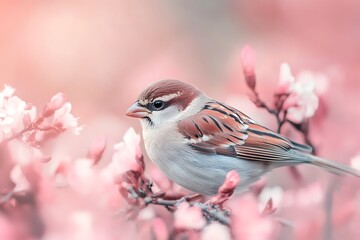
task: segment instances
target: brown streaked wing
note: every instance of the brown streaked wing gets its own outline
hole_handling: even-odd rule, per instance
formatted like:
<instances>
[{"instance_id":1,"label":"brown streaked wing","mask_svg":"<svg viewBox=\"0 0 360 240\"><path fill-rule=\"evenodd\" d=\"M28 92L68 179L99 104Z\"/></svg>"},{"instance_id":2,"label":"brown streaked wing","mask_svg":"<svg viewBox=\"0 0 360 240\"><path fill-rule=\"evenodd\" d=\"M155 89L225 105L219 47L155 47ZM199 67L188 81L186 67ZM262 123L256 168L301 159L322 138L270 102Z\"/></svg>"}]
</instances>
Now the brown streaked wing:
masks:
<instances>
[{"instance_id":1,"label":"brown streaked wing","mask_svg":"<svg viewBox=\"0 0 360 240\"><path fill-rule=\"evenodd\" d=\"M185 119L179 122L178 127L179 131L187 140L187 144L191 145L194 149L207 154L218 154L227 156L236 157L246 160L265 161L263 162L275 161L298 162L303 159L296 159L289 150L294 148L293 144L283 137L262 126L257 124L250 118L236 109L221 103L211 102L206 105L202 111L190 118Z\"/></svg>"}]
</instances>

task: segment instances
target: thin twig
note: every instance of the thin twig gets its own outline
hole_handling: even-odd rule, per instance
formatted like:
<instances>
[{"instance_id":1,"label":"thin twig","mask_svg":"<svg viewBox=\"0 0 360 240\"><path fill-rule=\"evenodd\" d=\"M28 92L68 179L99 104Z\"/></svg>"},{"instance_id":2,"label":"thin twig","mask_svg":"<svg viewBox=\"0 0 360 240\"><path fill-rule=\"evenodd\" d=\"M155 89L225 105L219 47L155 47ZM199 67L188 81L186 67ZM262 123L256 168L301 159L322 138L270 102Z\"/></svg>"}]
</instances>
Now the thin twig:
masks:
<instances>
[{"instance_id":1,"label":"thin twig","mask_svg":"<svg viewBox=\"0 0 360 240\"><path fill-rule=\"evenodd\" d=\"M231 222L229 215L229 212L226 211L221 209L216 208L216 206L200 203L193 203L189 205L191 205L199 207L208 219L217 221L222 224L225 225L230 226Z\"/></svg>"},{"instance_id":2,"label":"thin twig","mask_svg":"<svg viewBox=\"0 0 360 240\"><path fill-rule=\"evenodd\" d=\"M9 201L13 196L13 191L11 191L5 194L5 195L0 198L0 205L5 203Z\"/></svg>"},{"instance_id":3,"label":"thin twig","mask_svg":"<svg viewBox=\"0 0 360 240\"><path fill-rule=\"evenodd\" d=\"M151 205L158 205L165 206L169 211L173 211L177 208L179 204L183 202L187 202L190 206L194 206L200 208L207 219L211 221L217 221L222 224L229 226L230 224L230 220L229 213L226 211L217 207L216 205L204 203L197 202L193 201L202 196L197 194L186 196L176 200L167 200L159 197L153 194L152 196L148 196L139 193L142 191L136 191L133 187L128 189L129 193L133 199L143 199L145 206Z\"/></svg>"}]
</instances>

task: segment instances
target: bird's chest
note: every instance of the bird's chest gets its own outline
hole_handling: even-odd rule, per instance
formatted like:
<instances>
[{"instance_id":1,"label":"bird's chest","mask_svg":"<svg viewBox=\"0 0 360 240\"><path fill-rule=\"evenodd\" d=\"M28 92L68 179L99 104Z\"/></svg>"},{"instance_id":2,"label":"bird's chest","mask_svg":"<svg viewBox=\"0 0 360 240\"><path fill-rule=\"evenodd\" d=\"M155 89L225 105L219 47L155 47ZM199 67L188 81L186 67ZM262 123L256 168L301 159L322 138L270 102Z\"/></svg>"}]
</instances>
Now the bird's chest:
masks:
<instances>
[{"instance_id":1,"label":"bird's chest","mask_svg":"<svg viewBox=\"0 0 360 240\"><path fill-rule=\"evenodd\" d=\"M143 130L143 135L146 151L151 160L172 180L182 186L190 190L207 195L211 195L216 193L218 188L221 184L225 176L226 172L217 168L212 166L215 160L215 156L200 155L189 146L185 144L182 136L175 131L170 129L162 129L154 131Z\"/></svg>"},{"instance_id":2,"label":"bird's chest","mask_svg":"<svg viewBox=\"0 0 360 240\"><path fill-rule=\"evenodd\" d=\"M169 127L158 129L143 129L143 137L145 146L147 153L151 160L155 162L160 168L164 167L161 165L172 165L172 161L176 161L176 157L177 153L181 152L182 150L181 144L183 140L182 138L173 127L169 126Z\"/></svg>"}]
</instances>

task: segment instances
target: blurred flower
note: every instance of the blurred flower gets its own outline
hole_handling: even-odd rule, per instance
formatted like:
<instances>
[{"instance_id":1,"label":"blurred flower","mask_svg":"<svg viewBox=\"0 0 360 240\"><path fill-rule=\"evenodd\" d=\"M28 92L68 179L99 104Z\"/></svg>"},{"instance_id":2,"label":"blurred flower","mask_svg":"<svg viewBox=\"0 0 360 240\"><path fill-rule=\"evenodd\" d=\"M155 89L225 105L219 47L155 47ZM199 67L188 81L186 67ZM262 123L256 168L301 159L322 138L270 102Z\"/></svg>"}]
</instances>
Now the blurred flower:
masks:
<instances>
[{"instance_id":1,"label":"blurred flower","mask_svg":"<svg viewBox=\"0 0 360 240\"><path fill-rule=\"evenodd\" d=\"M184 202L179 204L177 210L174 215L175 219L174 226L179 229L200 229L204 227L206 223L201 211L198 207L192 206L191 206L186 202Z\"/></svg>"},{"instance_id":2,"label":"blurred flower","mask_svg":"<svg viewBox=\"0 0 360 240\"><path fill-rule=\"evenodd\" d=\"M82 129L83 128L78 126L78 118L75 118L71 113L72 106L70 102L66 102L63 106L55 111L54 114L53 124L61 129L68 129L72 130L74 134L78 135Z\"/></svg>"},{"instance_id":3,"label":"blurred flower","mask_svg":"<svg viewBox=\"0 0 360 240\"><path fill-rule=\"evenodd\" d=\"M247 84L250 89L255 89L256 83L255 70L255 66L256 56L254 51L249 45L245 45L247 46L244 46L241 52L241 60L243 71L245 78Z\"/></svg>"},{"instance_id":4,"label":"blurred flower","mask_svg":"<svg viewBox=\"0 0 360 240\"><path fill-rule=\"evenodd\" d=\"M289 65L285 63L283 63L280 68L280 72L279 83L276 91L278 95L279 94L290 94L285 101L283 107L288 113L287 118L292 121L296 123L300 123L307 119L313 117L318 107L319 103L319 96L325 93L327 88L327 83L328 81L325 75L321 74L313 73L309 71L304 71L300 72L296 80L292 74Z\"/></svg>"},{"instance_id":5,"label":"blurred flower","mask_svg":"<svg viewBox=\"0 0 360 240\"><path fill-rule=\"evenodd\" d=\"M272 203L272 207L275 209L279 208L281 201L283 193L283 189L279 186L275 186L273 187L265 187L261 192L258 198L260 211L263 211L265 208L269 200L271 199Z\"/></svg>"},{"instance_id":6,"label":"blurred flower","mask_svg":"<svg viewBox=\"0 0 360 240\"><path fill-rule=\"evenodd\" d=\"M71 130L75 135L79 135L79 134L83 127L78 126L78 118L73 116L71 112L72 106L70 102L65 102L65 96L61 93L56 93L51 99L45 106L42 112L34 122L27 120L25 121L32 123L29 127L26 132L23 133L23 141L30 143L37 143L42 142L46 140L50 137L53 137L66 130Z\"/></svg>"},{"instance_id":7,"label":"blurred flower","mask_svg":"<svg viewBox=\"0 0 360 240\"><path fill-rule=\"evenodd\" d=\"M63 93L58 93L52 97L49 103L44 107L43 114L44 117L48 117L54 114L54 112L62 107L65 103L65 97Z\"/></svg>"},{"instance_id":8,"label":"blurred flower","mask_svg":"<svg viewBox=\"0 0 360 240\"><path fill-rule=\"evenodd\" d=\"M207 226L202 230L201 237L202 240L228 240L232 239L231 236L229 229L229 228L224 225L220 224L221 223L214 222Z\"/></svg>"},{"instance_id":9,"label":"blurred flower","mask_svg":"<svg viewBox=\"0 0 360 240\"><path fill-rule=\"evenodd\" d=\"M24 166L29 165L35 162L42 162L48 160L39 149L28 145L28 144L23 142L16 139L13 139L13 140L9 142L7 146L10 154L11 160L21 166Z\"/></svg>"},{"instance_id":10,"label":"blurred flower","mask_svg":"<svg viewBox=\"0 0 360 240\"><path fill-rule=\"evenodd\" d=\"M14 94L15 90L15 89L10 86L6 84L5 83L4 88L2 92L0 92L0 98L2 98L0 99L9 98Z\"/></svg>"},{"instance_id":11,"label":"blurred flower","mask_svg":"<svg viewBox=\"0 0 360 240\"><path fill-rule=\"evenodd\" d=\"M360 154L358 154L358 155L352 158L351 161L351 166L356 169L360 170Z\"/></svg>"},{"instance_id":12,"label":"blurred flower","mask_svg":"<svg viewBox=\"0 0 360 240\"><path fill-rule=\"evenodd\" d=\"M318 107L319 101L318 97L315 93L315 80L307 75L300 74L295 83L293 89L293 94L295 94L297 98L297 105L288 108L288 119L289 119L297 123L299 123L313 116Z\"/></svg>"},{"instance_id":13,"label":"blurred flower","mask_svg":"<svg viewBox=\"0 0 360 240\"><path fill-rule=\"evenodd\" d=\"M151 178L154 183L153 190L156 192L164 191L168 190L172 187L174 183L170 181L168 177L159 169L158 168L154 168L150 170L150 174Z\"/></svg>"},{"instance_id":14,"label":"blurred flower","mask_svg":"<svg viewBox=\"0 0 360 240\"><path fill-rule=\"evenodd\" d=\"M318 96L322 96L323 95L327 92L329 85L329 81L328 77L324 74L320 73L315 73L307 71L306 71L299 73L305 78L314 78L315 80L315 92Z\"/></svg>"},{"instance_id":15,"label":"blurred flower","mask_svg":"<svg viewBox=\"0 0 360 240\"><path fill-rule=\"evenodd\" d=\"M273 223L270 218L261 216L258 209L258 204L255 198L251 194L247 194L239 198L230 200L229 204L232 210L232 228L235 239L259 240L262 239L271 239L273 232Z\"/></svg>"},{"instance_id":16,"label":"blurred flower","mask_svg":"<svg viewBox=\"0 0 360 240\"><path fill-rule=\"evenodd\" d=\"M35 119L36 113L36 108L27 104L27 103L16 96L12 96L15 91L11 86L5 85L4 90L0 94L0 142L8 138L12 137L15 133L19 132L24 129L24 118L29 119L32 121Z\"/></svg>"},{"instance_id":17,"label":"blurred flower","mask_svg":"<svg viewBox=\"0 0 360 240\"><path fill-rule=\"evenodd\" d=\"M19 239L18 233L19 235L19 229L17 229L17 226L9 219L4 215L6 214L0 214L0 239L9 240L15 240Z\"/></svg>"},{"instance_id":18,"label":"blurred flower","mask_svg":"<svg viewBox=\"0 0 360 240\"><path fill-rule=\"evenodd\" d=\"M139 171L141 167L136 160L136 159L141 157L142 153L140 147L140 135L137 134L133 128L129 128L124 135L123 141L119 143L114 145L115 152L110 163L102 170L102 175L111 182L113 182L114 178L129 170Z\"/></svg>"},{"instance_id":19,"label":"blurred flower","mask_svg":"<svg viewBox=\"0 0 360 240\"><path fill-rule=\"evenodd\" d=\"M240 182L240 178L238 173L234 170L233 170L229 172L228 172L224 181L224 182L218 191L218 194L214 196L211 200L212 203L216 204L220 204L220 205L228 199L233 193L236 187Z\"/></svg>"},{"instance_id":20,"label":"blurred flower","mask_svg":"<svg viewBox=\"0 0 360 240\"><path fill-rule=\"evenodd\" d=\"M291 92L294 85L295 79L296 78L292 75L290 67L287 63L283 63L280 67L280 71L279 82L277 88L276 93L281 94L285 94Z\"/></svg>"},{"instance_id":21,"label":"blurred flower","mask_svg":"<svg viewBox=\"0 0 360 240\"><path fill-rule=\"evenodd\" d=\"M106 138L104 137L99 137L93 141L87 154L87 158L92 159L94 165L100 160L106 147Z\"/></svg>"},{"instance_id":22,"label":"blurred flower","mask_svg":"<svg viewBox=\"0 0 360 240\"><path fill-rule=\"evenodd\" d=\"M85 158L80 158L78 159L77 159L73 162L72 167L73 173L76 178L80 180L84 179L85 181L93 177L94 176L94 172L92 168L92 161L89 160L91 159Z\"/></svg>"},{"instance_id":23,"label":"blurred flower","mask_svg":"<svg viewBox=\"0 0 360 240\"><path fill-rule=\"evenodd\" d=\"M71 239L90 239L88 240L95 239L93 240L98 239L95 237L94 230L94 220L92 215L91 212L78 210L73 213L69 216L69 220L73 225L74 226L72 235Z\"/></svg>"},{"instance_id":24,"label":"blurred flower","mask_svg":"<svg viewBox=\"0 0 360 240\"><path fill-rule=\"evenodd\" d=\"M234 170L228 172L226 176L225 180L222 186L220 187L219 192L225 193L226 192L233 191L240 182L240 178L238 173Z\"/></svg>"},{"instance_id":25,"label":"blurred flower","mask_svg":"<svg viewBox=\"0 0 360 240\"><path fill-rule=\"evenodd\" d=\"M12 190L15 192L29 190L30 186L30 185L21 168L19 165L15 165L15 167L11 170L10 174L10 178L15 185L15 188Z\"/></svg>"},{"instance_id":26,"label":"blurred flower","mask_svg":"<svg viewBox=\"0 0 360 240\"><path fill-rule=\"evenodd\" d=\"M320 204L323 200L325 191L323 186L318 182L316 182L308 185L302 188L295 190L288 190L283 193L281 202L283 207L296 208L302 208L311 207L314 205Z\"/></svg>"},{"instance_id":27,"label":"blurred flower","mask_svg":"<svg viewBox=\"0 0 360 240\"><path fill-rule=\"evenodd\" d=\"M151 220L155 218L156 216L155 212L153 208L143 208L145 209L141 209L139 213L137 218L140 220Z\"/></svg>"},{"instance_id":28,"label":"blurred flower","mask_svg":"<svg viewBox=\"0 0 360 240\"><path fill-rule=\"evenodd\" d=\"M155 218L152 222L152 226L153 234L154 234L153 239L161 240L165 240L170 238L169 235L166 225L163 219L159 218Z\"/></svg>"},{"instance_id":29,"label":"blurred flower","mask_svg":"<svg viewBox=\"0 0 360 240\"><path fill-rule=\"evenodd\" d=\"M91 159L85 158L80 158L73 161L72 165L70 165L69 173L68 182L77 192L86 194L97 191L95 189L95 183L99 181L96 176L97 176L97 174L94 169L93 166L93 162Z\"/></svg>"}]
</instances>

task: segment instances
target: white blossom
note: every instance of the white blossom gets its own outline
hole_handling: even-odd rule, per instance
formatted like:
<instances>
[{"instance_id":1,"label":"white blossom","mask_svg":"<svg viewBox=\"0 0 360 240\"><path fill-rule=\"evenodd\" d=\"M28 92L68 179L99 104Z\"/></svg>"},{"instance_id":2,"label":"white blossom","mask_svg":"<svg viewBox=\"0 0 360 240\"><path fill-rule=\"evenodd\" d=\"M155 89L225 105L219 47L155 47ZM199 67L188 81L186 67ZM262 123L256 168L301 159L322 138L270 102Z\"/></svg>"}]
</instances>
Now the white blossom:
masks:
<instances>
[{"instance_id":1,"label":"white blossom","mask_svg":"<svg viewBox=\"0 0 360 240\"><path fill-rule=\"evenodd\" d=\"M280 205L283 193L283 189L279 186L275 186L273 187L265 187L261 192L259 196L259 205L260 211L263 211L266 206L266 205L270 199L272 200L273 208L278 208Z\"/></svg>"},{"instance_id":2,"label":"white blossom","mask_svg":"<svg viewBox=\"0 0 360 240\"><path fill-rule=\"evenodd\" d=\"M358 154L358 155L352 158L351 161L351 166L356 169L360 171L360 154Z\"/></svg>"},{"instance_id":3,"label":"white blossom","mask_svg":"<svg viewBox=\"0 0 360 240\"><path fill-rule=\"evenodd\" d=\"M0 92L0 142L6 139L11 137L22 130L26 127L24 124L24 119L27 118L31 121L35 119L36 115L36 108L28 104L17 96L13 96L15 89L5 84L4 90Z\"/></svg>"},{"instance_id":4,"label":"white blossom","mask_svg":"<svg viewBox=\"0 0 360 240\"><path fill-rule=\"evenodd\" d=\"M74 117L72 113L71 112L72 106L70 102L66 102L63 106L55 111L53 121L55 125L59 125L64 129L70 129L72 130L74 134L78 135L82 129L82 127L78 126L78 118Z\"/></svg>"},{"instance_id":5,"label":"white blossom","mask_svg":"<svg viewBox=\"0 0 360 240\"><path fill-rule=\"evenodd\" d=\"M287 93L291 92L294 86L295 80L295 78L292 73L289 64L285 63L283 63L282 65L281 63L280 70L279 81L277 89L277 93L281 94L282 93Z\"/></svg>"},{"instance_id":6,"label":"white blossom","mask_svg":"<svg viewBox=\"0 0 360 240\"><path fill-rule=\"evenodd\" d=\"M217 222L214 222L204 228L201 234L201 240L228 240L232 239L230 231L228 227L224 225Z\"/></svg>"},{"instance_id":7,"label":"white blossom","mask_svg":"<svg viewBox=\"0 0 360 240\"><path fill-rule=\"evenodd\" d=\"M140 143L140 135L136 133L133 128L129 128L124 135L123 141L114 145L115 153L113 154L111 162L104 168L102 173L104 177L109 181L113 181L114 177L115 177L129 170L136 170L140 169L136 161L136 157L141 154Z\"/></svg>"},{"instance_id":8,"label":"white blossom","mask_svg":"<svg viewBox=\"0 0 360 240\"><path fill-rule=\"evenodd\" d=\"M174 214L175 219L174 226L177 228L184 229L200 229L204 227L206 223L201 211L198 207L193 206L189 206L189 204L185 202L178 205L177 211Z\"/></svg>"},{"instance_id":9,"label":"white blossom","mask_svg":"<svg viewBox=\"0 0 360 240\"><path fill-rule=\"evenodd\" d=\"M319 103L319 98L318 96L323 94L326 92L328 79L324 74L319 73L315 73L308 71L303 71L295 78L292 73L290 67L287 63L283 63L280 68L279 85L278 83L277 92L279 94L289 94L288 99L285 101L284 106L288 113L288 119L294 122L299 123L309 118L313 117L318 107Z\"/></svg>"}]
</instances>

